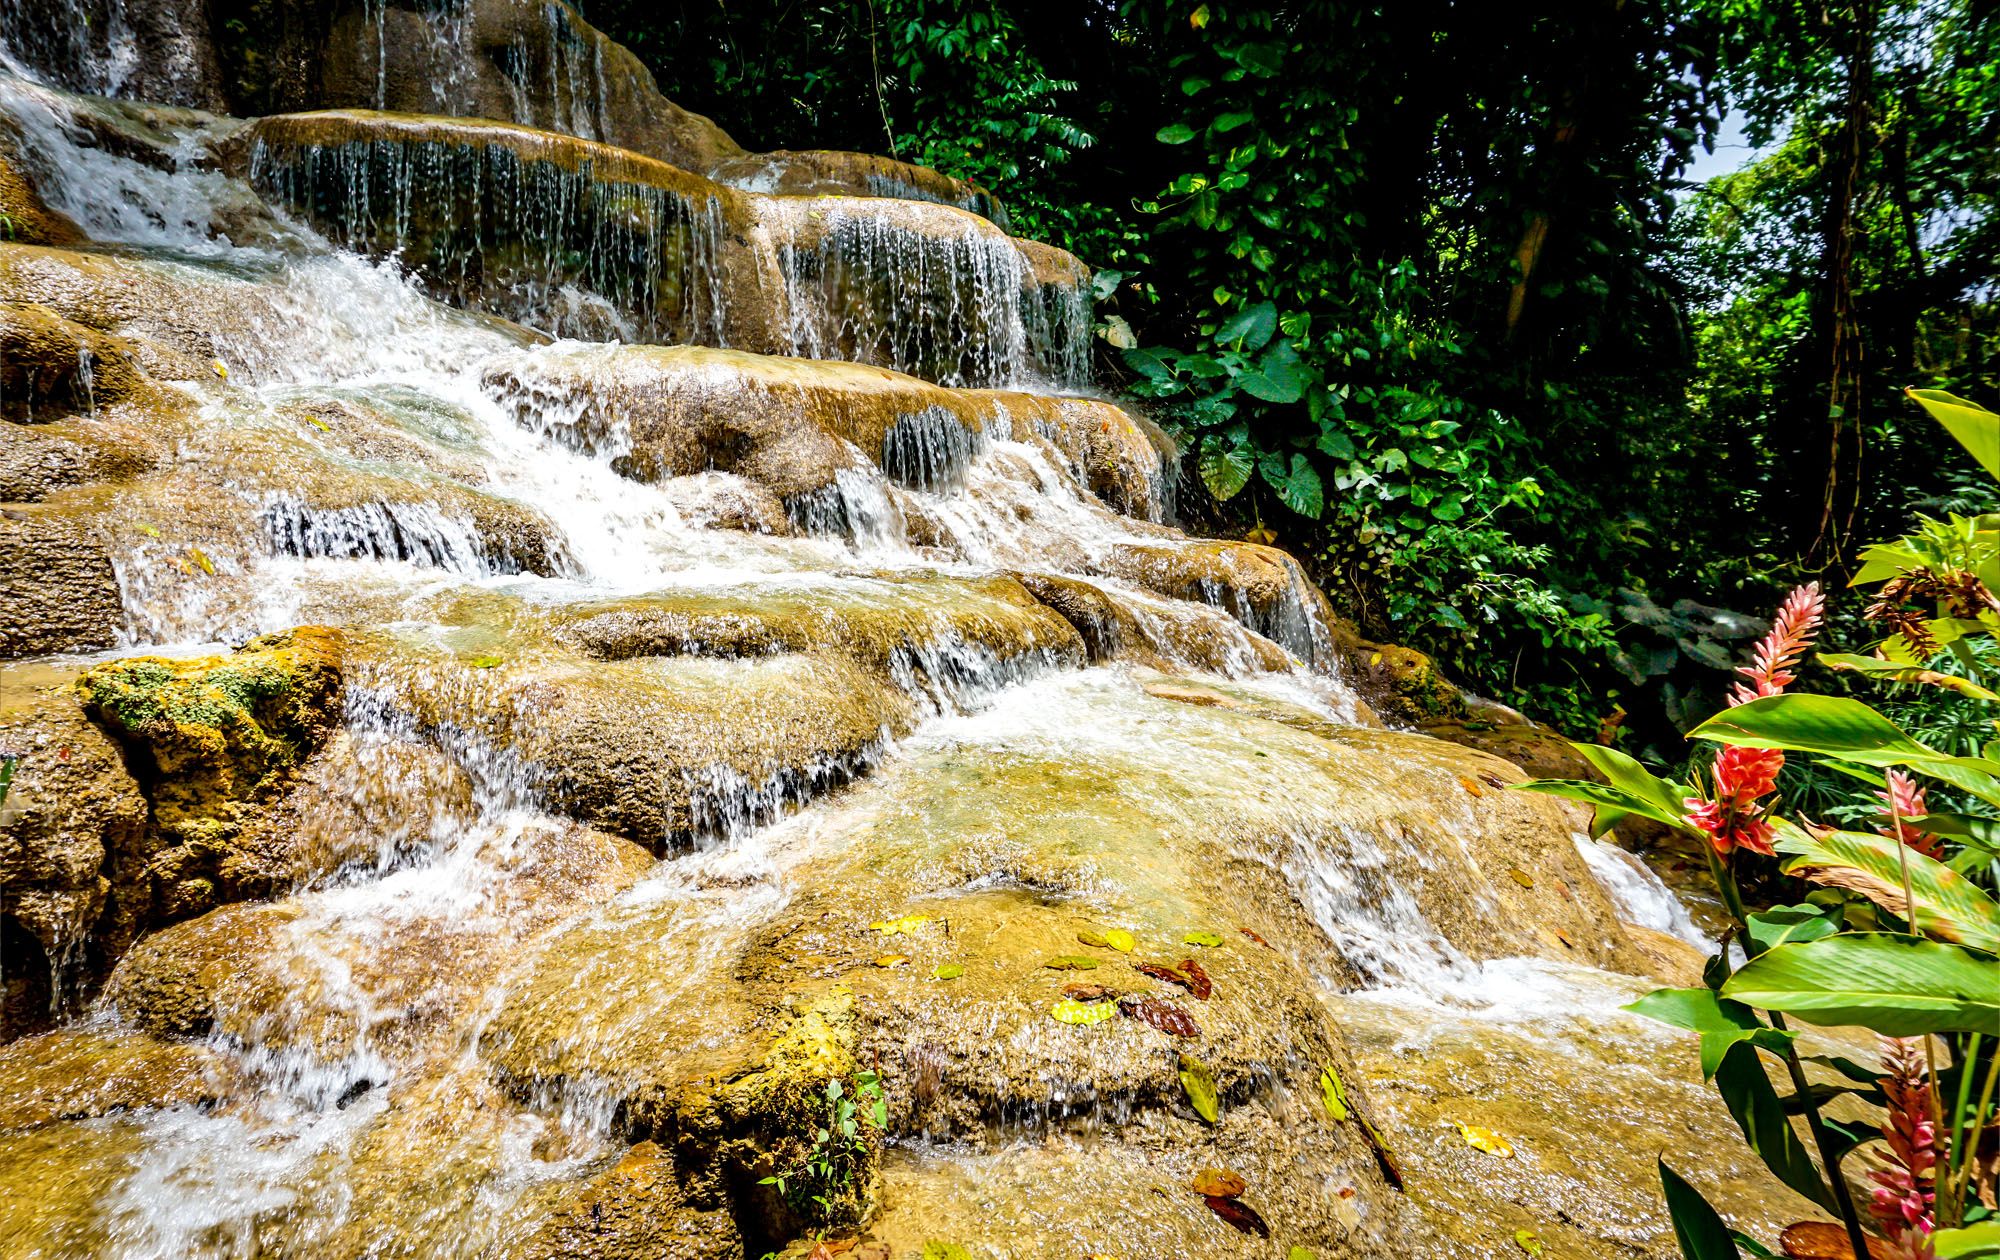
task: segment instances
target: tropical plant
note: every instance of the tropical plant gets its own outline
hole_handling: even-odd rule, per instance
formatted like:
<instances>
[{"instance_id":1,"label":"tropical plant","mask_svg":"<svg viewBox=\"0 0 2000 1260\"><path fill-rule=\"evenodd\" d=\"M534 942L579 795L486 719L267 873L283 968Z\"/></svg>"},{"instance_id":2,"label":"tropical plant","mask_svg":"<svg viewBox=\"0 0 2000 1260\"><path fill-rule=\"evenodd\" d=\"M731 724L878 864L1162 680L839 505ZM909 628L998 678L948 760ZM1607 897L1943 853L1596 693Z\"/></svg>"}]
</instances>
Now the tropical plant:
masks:
<instances>
[{"instance_id":1,"label":"tropical plant","mask_svg":"<svg viewBox=\"0 0 2000 1260\"><path fill-rule=\"evenodd\" d=\"M773 1186L794 1210L804 1211L823 1221L837 1213L871 1145L868 1130L878 1134L887 1128L887 1108L879 1074L871 1071L855 1072L851 1086L836 1076L824 1084L820 1113L808 1141L792 1163L758 1183Z\"/></svg>"},{"instance_id":2,"label":"tropical plant","mask_svg":"<svg viewBox=\"0 0 2000 1260\"><path fill-rule=\"evenodd\" d=\"M1691 733L1718 746L1706 782L1673 783L1609 748L1578 745L1606 782L1539 781L1523 787L1591 803L1598 832L1636 816L1698 837L1732 923L1699 988L1655 990L1632 1009L1699 1034L1701 1063L1755 1151L1783 1182L1840 1218L1854 1256L1867 1256L1871 1228L1900 1257L1995 1255L2000 1228L1991 1211L1993 1171L1980 1153L1994 1116L2000 1049L2000 907L1991 894L2000 826L1984 816L1933 809L1928 786L2000 810L2000 742L1972 754L1925 745L1858 699L1788 691L1823 616L1824 602L1816 584L1794 591L1744 668L1730 705ZM1982 659L1971 643L2000 636L2000 516L1922 522L1910 536L1869 550L1855 584L1878 587L1867 617L1889 632L1869 654L1822 654L1825 665L1899 683L1937 686L1979 703L2000 701L1983 683L1924 665L1941 648L1965 644L1957 662L1978 673ZM1880 792L1874 830L1851 830L1779 813L1774 793L1788 754L1811 755L1875 782ZM1772 1254L1758 1242L1727 1231L1699 1194L1662 1164L1663 1189L1687 1260ZM1888 1038L1879 1070L1838 1057L1810 1059L1836 1076L1836 1083L1812 1082L1786 1016L1812 1025L1862 1025ZM1995 477L2000 479L2000 416L1939 391L1912 391L1912 396ZM1783 857L1785 872L1819 887L1799 903L1752 911L1744 902L1736 872L1743 853ZM1850 1191L1841 1162L1855 1147L1879 1137L1888 1148L1865 1219ZM1822 1106L1844 1095L1881 1105L1887 1117L1879 1132L1831 1118ZM1782 1062L1793 1091L1781 1097L1764 1071L1764 1054ZM1802 1115L1818 1163L1791 1124Z\"/></svg>"}]
</instances>

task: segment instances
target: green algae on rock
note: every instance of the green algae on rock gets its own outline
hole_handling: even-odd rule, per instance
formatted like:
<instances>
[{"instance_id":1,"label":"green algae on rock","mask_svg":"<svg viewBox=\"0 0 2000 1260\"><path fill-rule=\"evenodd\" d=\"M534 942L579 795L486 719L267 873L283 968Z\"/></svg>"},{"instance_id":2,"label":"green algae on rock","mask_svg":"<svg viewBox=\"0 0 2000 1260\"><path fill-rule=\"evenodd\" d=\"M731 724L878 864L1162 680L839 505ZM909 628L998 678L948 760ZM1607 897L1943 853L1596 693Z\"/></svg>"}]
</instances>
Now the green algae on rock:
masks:
<instances>
[{"instance_id":1,"label":"green algae on rock","mask_svg":"<svg viewBox=\"0 0 2000 1260\"><path fill-rule=\"evenodd\" d=\"M336 629L308 627L252 641L231 657L182 660L153 657L130 658L94 668L77 680L77 693L89 712L126 745L149 795L163 850L148 869L160 893L159 915L167 919L183 918L224 902L270 894L282 876L233 846L255 805L271 798L294 769L326 738L339 711L343 639Z\"/></svg>"}]
</instances>

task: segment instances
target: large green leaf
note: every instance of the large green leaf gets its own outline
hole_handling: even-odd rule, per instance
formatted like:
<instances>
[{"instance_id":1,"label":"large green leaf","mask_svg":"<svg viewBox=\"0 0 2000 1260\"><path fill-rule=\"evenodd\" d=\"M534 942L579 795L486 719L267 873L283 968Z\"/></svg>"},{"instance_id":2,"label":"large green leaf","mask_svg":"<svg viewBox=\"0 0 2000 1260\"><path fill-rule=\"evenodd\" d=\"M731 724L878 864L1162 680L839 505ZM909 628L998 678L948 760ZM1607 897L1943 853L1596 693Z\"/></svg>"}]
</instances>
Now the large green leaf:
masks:
<instances>
[{"instance_id":1,"label":"large green leaf","mask_svg":"<svg viewBox=\"0 0 2000 1260\"><path fill-rule=\"evenodd\" d=\"M1784 870L1860 893L1928 935L2000 955L2000 904L1976 885L1942 863L1885 836L1867 833L1835 832L1816 836L1788 823L1780 822L1778 852L1792 856ZM1905 907L1904 891L1905 867L1913 906Z\"/></svg>"},{"instance_id":2,"label":"large green leaf","mask_svg":"<svg viewBox=\"0 0 2000 1260\"><path fill-rule=\"evenodd\" d=\"M1516 788L1581 801L1596 806L1591 834L1598 837L1629 815L1644 817L1671 827L1687 829L1684 801L1694 793L1686 786L1651 774L1637 760L1606 746L1576 742L1571 745L1607 779L1606 784L1567 780L1537 780L1511 785Z\"/></svg>"},{"instance_id":3,"label":"large green leaf","mask_svg":"<svg viewBox=\"0 0 2000 1260\"><path fill-rule=\"evenodd\" d=\"M1509 785L1512 789L1534 792L1586 803L1595 806L1591 831L1593 837L1601 836L1628 816L1642 816L1669 826L1686 827L1685 817L1665 813L1649 802L1613 786L1587 781L1565 780L1532 780Z\"/></svg>"},{"instance_id":4,"label":"large green leaf","mask_svg":"<svg viewBox=\"0 0 2000 1260\"><path fill-rule=\"evenodd\" d=\"M1978 405L1940 390L1912 390L1905 391L1937 420L1981 465L1992 477L2000 478L2000 416Z\"/></svg>"},{"instance_id":5,"label":"large green leaf","mask_svg":"<svg viewBox=\"0 0 2000 1260\"><path fill-rule=\"evenodd\" d=\"M1268 301L1247 307L1223 323L1215 334L1216 344L1227 346L1235 346L1248 353L1256 352L1269 342L1277 329L1277 314L1275 306Z\"/></svg>"},{"instance_id":6,"label":"large green leaf","mask_svg":"<svg viewBox=\"0 0 2000 1260\"><path fill-rule=\"evenodd\" d=\"M1780 1011L1819 1025L1861 1025L1888 1036L1906 1037L1952 1031L2000 1034L2000 961L1956 945L1885 933L1842 933L1814 942L1782 945L1749 962L1723 985L1722 996L1759 1008Z\"/></svg>"},{"instance_id":7,"label":"large green leaf","mask_svg":"<svg viewBox=\"0 0 2000 1260\"><path fill-rule=\"evenodd\" d=\"M1937 1260L2000 1260L2000 1219L1989 1219L1963 1228L1938 1230L1931 1235L1932 1248Z\"/></svg>"},{"instance_id":8,"label":"large green leaf","mask_svg":"<svg viewBox=\"0 0 2000 1260\"><path fill-rule=\"evenodd\" d=\"M1296 403L1303 397L1311 378L1290 342L1277 342L1263 355L1255 366L1239 375L1238 383L1245 392L1264 401L1281 404Z\"/></svg>"},{"instance_id":9,"label":"large green leaf","mask_svg":"<svg viewBox=\"0 0 2000 1260\"><path fill-rule=\"evenodd\" d=\"M1790 906L1776 906L1765 911L1749 915L1745 921L1746 933L1756 952L1760 953L1782 944L1803 942L1822 938L1840 929L1838 920L1829 916L1821 907L1808 904Z\"/></svg>"},{"instance_id":10,"label":"large green leaf","mask_svg":"<svg viewBox=\"0 0 2000 1260\"><path fill-rule=\"evenodd\" d=\"M1657 989L1623 1008L1700 1035L1700 1057L1704 1080L1713 1078L1729 1048L1746 1040L1781 1055L1789 1046L1791 1034L1763 1025L1750 1008L1739 1003L1720 999L1708 988Z\"/></svg>"},{"instance_id":11,"label":"large green leaf","mask_svg":"<svg viewBox=\"0 0 2000 1260\"><path fill-rule=\"evenodd\" d=\"M1909 766L1991 801L2000 801L2000 763L1942 753L1917 742L1870 706L1845 697L1810 694L1789 694L1762 698L1719 712L1692 731L1689 736L1745 746L1807 752L1878 767Z\"/></svg>"},{"instance_id":12,"label":"large green leaf","mask_svg":"<svg viewBox=\"0 0 2000 1260\"><path fill-rule=\"evenodd\" d=\"M1226 501L1242 490L1252 473L1254 465L1248 452L1239 448L1229 450L1213 449L1203 452L1197 462L1197 470L1204 484L1217 500Z\"/></svg>"},{"instance_id":13,"label":"large green leaf","mask_svg":"<svg viewBox=\"0 0 2000 1260\"><path fill-rule=\"evenodd\" d=\"M1740 1041L1726 1049L1714 1078L1715 1085L1748 1143L1780 1180L1802 1195L1830 1211L1836 1210L1828 1187L1793 1126L1756 1050Z\"/></svg>"},{"instance_id":14,"label":"large green leaf","mask_svg":"<svg viewBox=\"0 0 2000 1260\"><path fill-rule=\"evenodd\" d=\"M1729 1229L1701 1194L1669 1168L1662 1159L1658 1165L1664 1196L1677 1241L1684 1260L1740 1260Z\"/></svg>"}]
</instances>

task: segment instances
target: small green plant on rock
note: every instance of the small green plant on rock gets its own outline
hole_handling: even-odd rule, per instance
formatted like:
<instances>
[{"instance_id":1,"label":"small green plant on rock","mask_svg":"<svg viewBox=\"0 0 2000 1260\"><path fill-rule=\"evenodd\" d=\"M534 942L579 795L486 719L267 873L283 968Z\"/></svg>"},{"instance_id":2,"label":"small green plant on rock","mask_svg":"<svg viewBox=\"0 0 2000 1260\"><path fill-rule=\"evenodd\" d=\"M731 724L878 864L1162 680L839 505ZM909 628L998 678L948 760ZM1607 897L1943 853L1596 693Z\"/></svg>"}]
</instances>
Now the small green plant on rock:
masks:
<instances>
[{"instance_id":1,"label":"small green plant on rock","mask_svg":"<svg viewBox=\"0 0 2000 1260\"><path fill-rule=\"evenodd\" d=\"M825 1083L822 1109L808 1146L794 1161L758 1184L773 1185L795 1211L823 1220L836 1216L851 1194L857 1173L864 1166L870 1146L867 1127L878 1133L887 1128L887 1106L878 1072L855 1072L851 1088L836 1076Z\"/></svg>"}]
</instances>

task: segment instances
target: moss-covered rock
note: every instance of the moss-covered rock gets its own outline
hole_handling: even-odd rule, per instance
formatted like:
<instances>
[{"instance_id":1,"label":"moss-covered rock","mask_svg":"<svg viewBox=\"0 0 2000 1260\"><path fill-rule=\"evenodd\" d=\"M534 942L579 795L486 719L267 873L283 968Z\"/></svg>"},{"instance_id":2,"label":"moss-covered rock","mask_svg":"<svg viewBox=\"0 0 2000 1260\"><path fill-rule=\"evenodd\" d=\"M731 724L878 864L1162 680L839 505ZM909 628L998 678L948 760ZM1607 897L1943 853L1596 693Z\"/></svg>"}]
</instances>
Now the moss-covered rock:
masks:
<instances>
[{"instance_id":1,"label":"moss-covered rock","mask_svg":"<svg viewBox=\"0 0 2000 1260\"><path fill-rule=\"evenodd\" d=\"M126 745L134 767L149 792L162 849L148 867L157 889L157 915L170 920L201 913L215 905L274 892L283 875L234 847L254 807L275 797L301 763L328 735L339 713L343 639L337 630L308 627L252 641L232 657L192 659L130 658L94 668L77 681L77 692L89 712Z\"/></svg>"}]
</instances>

